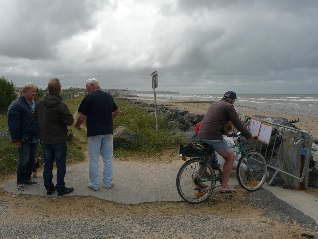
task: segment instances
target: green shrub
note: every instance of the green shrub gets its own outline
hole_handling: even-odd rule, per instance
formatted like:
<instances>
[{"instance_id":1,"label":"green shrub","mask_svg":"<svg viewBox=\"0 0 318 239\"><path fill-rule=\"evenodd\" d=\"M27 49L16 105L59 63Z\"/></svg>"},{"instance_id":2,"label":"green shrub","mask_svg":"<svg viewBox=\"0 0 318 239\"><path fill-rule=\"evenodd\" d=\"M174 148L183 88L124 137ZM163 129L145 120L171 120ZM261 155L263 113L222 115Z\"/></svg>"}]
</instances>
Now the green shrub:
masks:
<instances>
[{"instance_id":1,"label":"green shrub","mask_svg":"<svg viewBox=\"0 0 318 239\"><path fill-rule=\"evenodd\" d=\"M41 89L37 88L36 93L35 101L37 101L43 97L45 92Z\"/></svg>"},{"instance_id":2,"label":"green shrub","mask_svg":"<svg viewBox=\"0 0 318 239\"><path fill-rule=\"evenodd\" d=\"M87 148L86 145L86 143L81 140L81 139L77 137L73 137L71 141L67 142L67 161L69 162L84 161L85 159L85 152Z\"/></svg>"},{"instance_id":3,"label":"green shrub","mask_svg":"<svg viewBox=\"0 0 318 239\"><path fill-rule=\"evenodd\" d=\"M17 151L13 144L11 142L8 130L7 121L7 115L5 114L0 114L0 175L5 175L12 171L16 168L18 155Z\"/></svg>"},{"instance_id":4,"label":"green shrub","mask_svg":"<svg viewBox=\"0 0 318 239\"><path fill-rule=\"evenodd\" d=\"M182 136L172 134L169 122L165 119L159 115L158 118L158 129L156 132L156 120L154 114L146 114L140 106L125 100L121 100L117 99L116 103L120 109L121 113L114 121L114 128L121 126L123 126L133 133L137 135L138 139L134 142L128 142L123 146L122 144L118 147L114 142L115 156L138 155L136 154L151 155L157 154L166 149L170 149L178 147L178 146L186 141Z\"/></svg>"},{"instance_id":5,"label":"green shrub","mask_svg":"<svg viewBox=\"0 0 318 239\"><path fill-rule=\"evenodd\" d=\"M0 140L0 175L5 175L15 170L17 166L18 153L16 149L12 143L11 142L9 138L5 137L1 137Z\"/></svg>"},{"instance_id":6,"label":"green shrub","mask_svg":"<svg viewBox=\"0 0 318 239\"><path fill-rule=\"evenodd\" d=\"M7 119L7 115L5 114L0 114L0 130L6 130L6 131L8 130Z\"/></svg>"},{"instance_id":7,"label":"green shrub","mask_svg":"<svg viewBox=\"0 0 318 239\"><path fill-rule=\"evenodd\" d=\"M4 77L1 77L0 80L0 113L2 112L6 112L8 107L11 103L17 97L15 93L14 86L13 82L8 80Z\"/></svg>"}]
</instances>

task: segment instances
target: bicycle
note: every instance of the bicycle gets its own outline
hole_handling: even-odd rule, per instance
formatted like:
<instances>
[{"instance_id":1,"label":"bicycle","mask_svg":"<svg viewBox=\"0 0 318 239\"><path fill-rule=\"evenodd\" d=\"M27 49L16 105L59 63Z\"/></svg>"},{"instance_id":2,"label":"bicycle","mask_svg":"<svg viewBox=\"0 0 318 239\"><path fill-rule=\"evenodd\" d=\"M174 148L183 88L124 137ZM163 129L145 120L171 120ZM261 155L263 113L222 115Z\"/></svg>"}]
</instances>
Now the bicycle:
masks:
<instances>
[{"instance_id":1,"label":"bicycle","mask_svg":"<svg viewBox=\"0 0 318 239\"><path fill-rule=\"evenodd\" d=\"M201 203L209 198L215 188L220 186L220 185L216 186L217 182L221 185L222 178L222 171L219 164L217 168L213 170L211 163L212 158L217 157L212 146L200 141L196 141L186 146L180 145L180 155L185 162L181 167L178 172L176 180L176 184L179 195L186 201L193 204ZM241 141L241 137L240 132L233 136L237 138L234 147L237 148L236 155L237 156L241 155L238 161L236 171L237 179L241 187L248 191L255 191L262 187L265 181L267 173L267 165L264 156L254 150L250 152L245 149ZM190 159L186 161L186 157L190 157Z\"/></svg>"}]
</instances>

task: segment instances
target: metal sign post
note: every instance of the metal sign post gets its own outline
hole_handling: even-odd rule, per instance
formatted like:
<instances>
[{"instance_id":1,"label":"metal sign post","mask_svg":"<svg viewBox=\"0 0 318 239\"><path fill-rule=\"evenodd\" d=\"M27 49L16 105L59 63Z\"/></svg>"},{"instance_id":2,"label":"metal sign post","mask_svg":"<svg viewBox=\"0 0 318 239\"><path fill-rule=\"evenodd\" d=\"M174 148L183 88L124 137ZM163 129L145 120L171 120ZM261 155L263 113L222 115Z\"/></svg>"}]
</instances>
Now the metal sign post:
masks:
<instances>
[{"instance_id":1,"label":"metal sign post","mask_svg":"<svg viewBox=\"0 0 318 239\"><path fill-rule=\"evenodd\" d=\"M158 116L157 111L156 96L155 88L159 87L158 86L158 75L157 71L155 71L151 74L152 78L152 87L154 91L155 106L155 110L156 126L156 133L158 130Z\"/></svg>"}]
</instances>

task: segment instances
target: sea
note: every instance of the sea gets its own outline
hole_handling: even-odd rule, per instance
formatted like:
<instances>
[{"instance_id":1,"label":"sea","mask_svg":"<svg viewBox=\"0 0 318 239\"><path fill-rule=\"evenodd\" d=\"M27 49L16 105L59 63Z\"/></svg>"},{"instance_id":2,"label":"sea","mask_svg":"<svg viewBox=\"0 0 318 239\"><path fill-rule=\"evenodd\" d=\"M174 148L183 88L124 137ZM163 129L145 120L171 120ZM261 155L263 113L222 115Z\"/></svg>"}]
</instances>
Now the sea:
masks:
<instances>
[{"instance_id":1,"label":"sea","mask_svg":"<svg viewBox=\"0 0 318 239\"><path fill-rule=\"evenodd\" d=\"M256 110L260 110L275 113L285 113L299 115L313 116L318 117L318 94L239 94L234 106L240 107L244 107L248 109ZM199 102L197 101L207 102L211 101L211 102L219 100L224 96L220 94L183 94L171 93L173 94L165 93L156 93L156 102L164 101L187 102ZM144 99L155 98L154 94L150 94L136 93L138 99Z\"/></svg>"}]
</instances>

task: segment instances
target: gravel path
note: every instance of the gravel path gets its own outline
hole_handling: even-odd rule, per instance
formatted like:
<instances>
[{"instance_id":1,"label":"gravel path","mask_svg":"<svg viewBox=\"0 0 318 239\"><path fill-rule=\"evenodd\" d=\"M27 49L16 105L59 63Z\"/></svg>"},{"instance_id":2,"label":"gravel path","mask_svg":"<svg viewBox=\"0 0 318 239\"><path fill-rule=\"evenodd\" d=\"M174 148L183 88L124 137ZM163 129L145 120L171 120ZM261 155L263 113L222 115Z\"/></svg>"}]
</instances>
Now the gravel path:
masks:
<instances>
[{"instance_id":1,"label":"gravel path","mask_svg":"<svg viewBox=\"0 0 318 239\"><path fill-rule=\"evenodd\" d=\"M74 220L70 219L60 220L52 220L30 221L23 223L5 223L1 230L1 238L152 238L225 238L262 238L266 239L271 238L280 238L275 235L275 230L271 227L270 222L264 221L256 221L245 219L240 220L211 215L203 215L199 216L189 215L178 215L180 216L147 217L136 220L125 217L120 217L103 220L86 219L86 218Z\"/></svg>"},{"instance_id":2,"label":"gravel path","mask_svg":"<svg viewBox=\"0 0 318 239\"><path fill-rule=\"evenodd\" d=\"M311 227L307 232L303 228L298 229L294 229L288 224L279 225L274 223L269 219L255 220L255 218L242 218L238 219L215 215L197 215L185 214L183 215L150 217L146 215L142 217L120 216L101 219L83 218L46 219L44 218L22 222L13 222L1 221L1 238L152 238L222 238L226 239L237 238L292 238L296 235L306 235L306 237L296 237L299 238L318 238L318 231ZM277 231L286 231L286 233L277 233ZM281 216L286 216L283 212ZM267 211L272 214L273 212Z\"/></svg>"}]
</instances>

